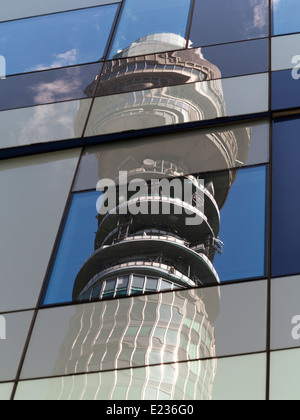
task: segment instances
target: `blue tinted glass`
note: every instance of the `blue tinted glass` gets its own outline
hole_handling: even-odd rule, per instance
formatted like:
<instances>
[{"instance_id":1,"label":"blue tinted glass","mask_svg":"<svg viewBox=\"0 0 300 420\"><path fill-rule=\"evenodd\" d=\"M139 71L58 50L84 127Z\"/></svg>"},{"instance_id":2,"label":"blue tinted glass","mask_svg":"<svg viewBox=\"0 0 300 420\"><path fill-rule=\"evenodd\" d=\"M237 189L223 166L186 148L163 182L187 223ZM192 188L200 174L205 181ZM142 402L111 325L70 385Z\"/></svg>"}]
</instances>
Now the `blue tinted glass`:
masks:
<instances>
[{"instance_id":1,"label":"blue tinted glass","mask_svg":"<svg viewBox=\"0 0 300 420\"><path fill-rule=\"evenodd\" d=\"M298 32L300 32L300 4L299 0L272 0L273 4L273 35L277 35Z\"/></svg>"},{"instance_id":2,"label":"blue tinted glass","mask_svg":"<svg viewBox=\"0 0 300 420\"><path fill-rule=\"evenodd\" d=\"M247 74L264 72L268 71L268 39L260 39L256 40L236 43L202 48L202 52L206 60L214 64L220 69L222 77L229 77Z\"/></svg>"},{"instance_id":3,"label":"blue tinted glass","mask_svg":"<svg viewBox=\"0 0 300 420\"><path fill-rule=\"evenodd\" d=\"M67 302L71 301L74 283L76 277L81 267L85 261L94 251L94 247L95 233L98 229L96 216L97 214L96 203L100 193L93 191L74 195L71 204L64 230L50 278L49 285L44 301L45 305L49 304Z\"/></svg>"},{"instance_id":4,"label":"blue tinted glass","mask_svg":"<svg viewBox=\"0 0 300 420\"><path fill-rule=\"evenodd\" d=\"M103 57L118 5L109 5L100 7L33 18L9 22L0 24L0 54L6 58L6 71L7 75L34 71L44 69L62 67L98 61Z\"/></svg>"},{"instance_id":5,"label":"blue tinted glass","mask_svg":"<svg viewBox=\"0 0 300 420\"><path fill-rule=\"evenodd\" d=\"M124 8L110 54L111 58L125 49L132 46L131 51L125 54L131 56L158 51L165 51L185 48L185 42L187 29L187 25L191 2L191 0L130 0L126 0ZM167 34L170 35L150 40L142 45L141 44L133 46L132 44L141 38L156 34Z\"/></svg>"},{"instance_id":6,"label":"blue tinted glass","mask_svg":"<svg viewBox=\"0 0 300 420\"><path fill-rule=\"evenodd\" d=\"M274 110L299 107L300 105L300 76L293 76L292 70L285 70L285 71L272 72L272 109Z\"/></svg>"},{"instance_id":7,"label":"blue tinted glass","mask_svg":"<svg viewBox=\"0 0 300 420\"><path fill-rule=\"evenodd\" d=\"M266 254L266 201L267 197L266 184L267 172L266 167L254 167L256 168L242 169L238 172L236 180L231 187L229 195L225 204L221 212L221 227L219 236L224 245L222 254L215 257L214 266L219 275L221 282L240 279L265 276Z\"/></svg>"},{"instance_id":8,"label":"blue tinted glass","mask_svg":"<svg viewBox=\"0 0 300 420\"><path fill-rule=\"evenodd\" d=\"M194 47L251 39L259 38L268 36L269 25L268 10L268 0L196 0L190 39L193 43Z\"/></svg>"},{"instance_id":9,"label":"blue tinted glass","mask_svg":"<svg viewBox=\"0 0 300 420\"><path fill-rule=\"evenodd\" d=\"M299 217L300 211L300 198L299 194L300 174L300 141L299 137L300 127L300 118L288 120L279 120L274 123L273 152L273 232L272 237L273 269L272 276L283 276L300 272L299 246L300 219Z\"/></svg>"}]
</instances>

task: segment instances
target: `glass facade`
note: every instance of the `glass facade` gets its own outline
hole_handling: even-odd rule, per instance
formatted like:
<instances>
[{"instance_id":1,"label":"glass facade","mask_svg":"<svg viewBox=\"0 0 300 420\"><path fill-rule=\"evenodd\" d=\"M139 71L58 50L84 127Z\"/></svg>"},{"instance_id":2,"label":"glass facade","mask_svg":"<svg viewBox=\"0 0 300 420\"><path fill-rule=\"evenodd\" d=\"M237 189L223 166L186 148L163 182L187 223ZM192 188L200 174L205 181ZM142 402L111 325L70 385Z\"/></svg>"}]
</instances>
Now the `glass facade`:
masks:
<instances>
[{"instance_id":1,"label":"glass facade","mask_svg":"<svg viewBox=\"0 0 300 420\"><path fill-rule=\"evenodd\" d=\"M148 401L251 400L299 399L300 305L299 221L300 39L299 1L261 0L73 0L2 0L0 6L0 261L0 400L144 400Z\"/></svg>"}]
</instances>

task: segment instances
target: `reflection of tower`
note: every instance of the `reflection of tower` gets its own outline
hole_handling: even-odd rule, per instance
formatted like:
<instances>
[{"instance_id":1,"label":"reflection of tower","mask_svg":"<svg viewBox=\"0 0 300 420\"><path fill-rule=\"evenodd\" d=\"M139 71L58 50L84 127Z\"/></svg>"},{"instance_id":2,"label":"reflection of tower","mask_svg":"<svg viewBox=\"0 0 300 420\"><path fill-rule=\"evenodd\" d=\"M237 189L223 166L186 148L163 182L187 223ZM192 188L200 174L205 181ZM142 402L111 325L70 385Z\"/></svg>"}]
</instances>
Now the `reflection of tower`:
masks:
<instances>
[{"instance_id":1,"label":"reflection of tower","mask_svg":"<svg viewBox=\"0 0 300 420\"><path fill-rule=\"evenodd\" d=\"M78 274L73 291L73 301L104 300L97 311L87 314L79 310L71 322L70 332L62 350L71 362L64 373L71 373L76 360L75 372L113 369L215 357L214 330L213 324L218 314L219 296L217 287L209 300L197 290L181 291L174 294L144 294L210 284L218 287L219 277L213 266L214 254L221 248L218 236L220 225L220 210L224 204L235 177L234 167L246 160L251 135L245 128L235 130L201 133L192 150L182 139L173 150L157 147L146 151L142 149L129 150L126 160L108 152L99 156L99 178L109 177L118 185L111 193L117 197L115 206L109 213L101 212L98 218L99 226L95 242L95 251L85 263ZM103 95L122 92L128 93L110 96L109 105L98 114L92 114L89 124L98 133L115 132L152 126L160 126L204 119L216 118L226 114L222 88L219 69L204 59L200 49L146 55L148 51L163 50L162 43L181 48L184 40L178 36L170 34L156 34L141 39L119 54L106 66L98 90ZM196 372L190 372L194 393L186 393L186 386L181 389L181 399L211 398L216 365L212 359ZM147 377L143 383L144 398L169 388L162 368L154 379ZM153 188L139 197L139 205L148 211L132 215L130 210L137 203L127 184L142 181ZM196 166L198 173L211 161L211 167L229 168L221 176L207 175L203 181L199 175L190 175ZM179 373L173 389L164 393L164 398L175 398L182 383ZM164 189L162 180L175 181L181 189ZM116 372L110 395L120 386ZM126 300L105 301L106 299L127 296ZM86 91L94 91L97 81L93 81ZM119 172L126 173L126 185L123 178L118 177ZM82 328L78 334L78 325L86 325L88 330ZM164 206L168 206L170 212L165 215ZM72 343L72 351L67 351L68 344ZM188 185L190 194L183 194ZM130 383L126 395L130 395ZM100 390L107 386L101 383Z\"/></svg>"}]
</instances>

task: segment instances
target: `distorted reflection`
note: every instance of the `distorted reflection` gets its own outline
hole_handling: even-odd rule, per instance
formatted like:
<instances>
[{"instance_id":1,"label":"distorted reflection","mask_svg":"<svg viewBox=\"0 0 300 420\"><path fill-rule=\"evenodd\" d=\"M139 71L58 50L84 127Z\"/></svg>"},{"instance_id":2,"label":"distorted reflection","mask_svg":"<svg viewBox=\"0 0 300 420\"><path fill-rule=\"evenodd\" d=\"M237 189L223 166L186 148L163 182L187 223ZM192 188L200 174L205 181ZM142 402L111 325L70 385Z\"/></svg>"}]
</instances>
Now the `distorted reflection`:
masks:
<instances>
[{"instance_id":1,"label":"distorted reflection","mask_svg":"<svg viewBox=\"0 0 300 420\"><path fill-rule=\"evenodd\" d=\"M105 301L100 305L93 304L76 307L76 314L71 318L68 332L60 350L60 355L53 372L55 375L103 371L153 365L159 365L187 360L204 359L215 357L214 321L219 313L219 288L214 288L202 294L195 290L173 293L150 295L119 300ZM160 398L195 399L210 399L212 395L213 385L217 364L216 360L209 360L199 364L198 369L184 367L184 375L180 375L181 370L180 365L176 366L171 376L166 375L167 366L158 366L150 370L148 375L133 384L124 385L119 382L120 376L112 383L99 384L99 394L117 395L121 398L133 397L139 387L143 399Z\"/></svg>"},{"instance_id":2,"label":"distorted reflection","mask_svg":"<svg viewBox=\"0 0 300 420\"><path fill-rule=\"evenodd\" d=\"M209 359L200 369L184 371L184 379L179 371L168 377L165 366L156 367L155 376L144 378L138 388L143 389L142 399L211 399L216 368L215 354L214 322L218 316L219 296L218 286L200 295L191 289L187 294L181 294L180 289L205 285L220 285L220 279L213 265L215 254L222 252L222 243L218 236L220 228L220 211L226 201L236 177L236 166L242 166L246 161L250 142L251 130L241 126L235 129L202 135L192 148L187 150L183 141L175 150L156 148L129 153L126 158L108 153L98 154L98 190L102 192L97 203L98 225L95 242L95 251L87 260L78 273L73 290L73 301L104 300L102 312L78 311L70 325L70 331L60 351L70 356L68 366L57 366L57 372L98 371L138 366L155 365L182 360ZM174 97L166 88L132 93L125 102L117 95L111 97L111 106L91 115L89 125L120 133L124 127L141 126L151 119L158 126L164 125L165 121L182 122L192 119L216 118L226 113L221 80L212 80L210 84L191 84L190 90L183 95L179 86ZM164 45L169 42L183 44L179 35L157 34L139 40L116 56L100 86L104 93L148 88L159 84L162 77L182 83L188 81L216 79L219 74L218 68L204 59L201 50L180 52L169 56L170 60L157 69L158 62L141 57L129 60L125 67L119 66L118 60L133 54L145 54L153 50L153 42ZM217 175L200 175L208 160L227 170ZM135 184L147 188L137 198ZM130 398L133 385L128 384L125 398ZM172 294L156 294L165 290L178 290ZM118 378L111 386L115 391L120 385ZM99 384L99 393L107 388L107 384ZM107 203L111 198L114 204L107 211ZM188 171L190 167L197 168L197 174ZM93 91L96 79L87 89ZM164 393L169 381L173 385ZM126 300L114 299L127 296ZM134 296L146 294L141 298ZM165 182L170 188L164 188Z\"/></svg>"}]
</instances>

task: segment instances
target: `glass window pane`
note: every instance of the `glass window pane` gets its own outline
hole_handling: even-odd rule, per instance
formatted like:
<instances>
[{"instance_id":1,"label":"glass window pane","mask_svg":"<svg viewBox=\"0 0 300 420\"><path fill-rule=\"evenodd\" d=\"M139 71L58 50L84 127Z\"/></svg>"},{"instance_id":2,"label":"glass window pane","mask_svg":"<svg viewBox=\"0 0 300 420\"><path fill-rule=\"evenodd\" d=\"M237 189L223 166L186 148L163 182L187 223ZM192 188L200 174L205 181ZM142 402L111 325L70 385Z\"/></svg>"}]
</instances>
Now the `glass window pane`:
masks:
<instances>
[{"instance_id":1,"label":"glass window pane","mask_svg":"<svg viewBox=\"0 0 300 420\"><path fill-rule=\"evenodd\" d=\"M165 51L185 48L186 42L187 23L191 4L191 0L165 0L162 2L159 0L153 0L150 2L146 0L126 0L122 14L110 53L110 58L121 52L124 56L135 56L158 51ZM140 39L152 35L147 39ZM129 46L130 48L124 52Z\"/></svg>"},{"instance_id":2,"label":"glass window pane","mask_svg":"<svg viewBox=\"0 0 300 420\"><path fill-rule=\"evenodd\" d=\"M150 290L156 291L157 289L158 283L158 279L154 278L153 278L148 277L146 287L147 290L152 291Z\"/></svg>"},{"instance_id":3,"label":"glass window pane","mask_svg":"<svg viewBox=\"0 0 300 420\"><path fill-rule=\"evenodd\" d=\"M298 274L300 271L299 248L298 234L300 227L299 212L300 214L299 187L299 169L300 145L299 141L300 119L296 118L293 119L283 119L275 120L274 126L273 143L273 226L272 247L273 255L272 262L273 276L284 276L292 274Z\"/></svg>"},{"instance_id":4,"label":"glass window pane","mask_svg":"<svg viewBox=\"0 0 300 420\"><path fill-rule=\"evenodd\" d=\"M117 290L124 289L128 290L127 289L129 282L129 278L127 275L126 277L122 277L118 278Z\"/></svg>"},{"instance_id":5,"label":"glass window pane","mask_svg":"<svg viewBox=\"0 0 300 420\"><path fill-rule=\"evenodd\" d=\"M128 92L138 91L144 88L156 88L167 86L177 85L216 79L223 77L230 77L268 71L268 39L262 39L240 43L226 44L204 48L181 50L157 54L149 54L144 56L120 58L106 62L102 71L100 82L97 88L97 96L103 96ZM159 104L159 97L152 99ZM96 88L96 81L91 85ZM209 72L207 67L214 70ZM178 63L175 67L174 63Z\"/></svg>"},{"instance_id":6,"label":"glass window pane","mask_svg":"<svg viewBox=\"0 0 300 420\"><path fill-rule=\"evenodd\" d=\"M102 284L98 286L93 289L91 298L93 299L97 299L99 298L102 287Z\"/></svg>"},{"instance_id":7,"label":"glass window pane","mask_svg":"<svg viewBox=\"0 0 300 420\"><path fill-rule=\"evenodd\" d=\"M268 74L263 74L194 83L178 86L171 86L166 88L143 90L135 92L96 98L94 103L85 134L86 137L132 130L137 130L197 121L215 119L221 117L268 111ZM159 98L154 111L151 103L155 98Z\"/></svg>"},{"instance_id":8,"label":"glass window pane","mask_svg":"<svg viewBox=\"0 0 300 420\"><path fill-rule=\"evenodd\" d=\"M195 9L193 17L191 34L190 38L194 46L202 46L223 43L266 37L268 36L268 0L243 0L243 3L239 0L228 0L225 2L221 0L198 0L195 4Z\"/></svg>"},{"instance_id":9,"label":"glass window pane","mask_svg":"<svg viewBox=\"0 0 300 420\"><path fill-rule=\"evenodd\" d=\"M44 379L33 381L19 382L15 400L30 400L33 396L37 400L117 400L148 399L152 401L156 399L179 401L190 400L264 400L266 387L266 355L257 355L222 359L217 359L172 365L166 365L129 370L72 376L60 378Z\"/></svg>"},{"instance_id":10,"label":"glass window pane","mask_svg":"<svg viewBox=\"0 0 300 420\"><path fill-rule=\"evenodd\" d=\"M286 70L282 71L272 72L272 109L277 110L291 108L298 108L300 105L300 76L297 75L293 76L292 70Z\"/></svg>"},{"instance_id":11,"label":"glass window pane","mask_svg":"<svg viewBox=\"0 0 300 420\"><path fill-rule=\"evenodd\" d=\"M56 68L98 61L103 57L108 39L118 7L117 4L103 7L86 9L9 22L0 24L0 50L6 61L6 71L8 75L34 71L45 69Z\"/></svg>"},{"instance_id":12,"label":"glass window pane","mask_svg":"<svg viewBox=\"0 0 300 420\"><path fill-rule=\"evenodd\" d=\"M300 373L300 349L296 350L292 350L276 352L271 353L271 379L270 398L271 400L290 401L299 401Z\"/></svg>"},{"instance_id":13,"label":"glass window pane","mask_svg":"<svg viewBox=\"0 0 300 420\"><path fill-rule=\"evenodd\" d=\"M273 35L276 35L292 33L300 31L300 17L299 19L300 11L300 5L298 0L281 1L276 0L272 0L273 22Z\"/></svg>"},{"instance_id":14,"label":"glass window pane","mask_svg":"<svg viewBox=\"0 0 300 420\"><path fill-rule=\"evenodd\" d=\"M300 347L300 333L299 335L300 313L299 297L300 289L300 276L293 277L286 277L272 280L272 313L271 348L275 350L286 348Z\"/></svg>"},{"instance_id":15,"label":"glass window pane","mask_svg":"<svg viewBox=\"0 0 300 420\"><path fill-rule=\"evenodd\" d=\"M221 72L222 78L264 72L268 71L268 39L259 39L261 40L256 40L216 46L201 48L201 51L205 59L217 66Z\"/></svg>"},{"instance_id":16,"label":"glass window pane","mask_svg":"<svg viewBox=\"0 0 300 420\"><path fill-rule=\"evenodd\" d=\"M0 142L0 148L6 148L55 141L59 141L65 139L72 139L76 137L81 137L91 103L92 99L84 99L82 100L52 104L0 112L0 123L2 135ZM80 119L78 119L78 112L80 108Z\"/></svg>"},{"instance_id":17,"label":"glass window pane","mask_svg":"<svg viewBox=\"0 0 300 420\"><path fill-rule=\"evenodd\" d=\"M235 401L238 400L265 400L266 390L266 354L258 354L260 355L247 356L224 359L218 360L216 378L215 377L213 399L218 401L223 400Z\"/></svg>"},{"instance_id":18,"label":"glass window pane","mask_svg":"<svg viewBox=\"0 0 300 420\"><path fill-rule=\"evenodd\" d=\"M267 240L266 231L267 195L267 167L241 168L237 174L237 178L231 187L229 195L221 212L221 219L219 237L223 243L222 252L215 255L214 266L222 282L254 277L263 277L266 273Z\"/></svg>"},{"instance_id":19,"label":"glass window pane","mask_svg":"<svg viewBox=\"0 0 300 420\"><path fill-rule=\"evenodd\" d=\"M0 245L1 286L0 301L1 312L35 307L46 271L74 176L81 150L75 150L52 153L25 158L13 159L0 162L0 180L1 214L0 227L1 237L6 239Z\"/></svg>"},{"instance_id":20,"label":"glass window pane","mask_svg":"<svg viewBox=\"0 0 300 420\"><path fill-rule=\"evenodd\" d=\"M14 384L12 383L6 383L4 384L0 384L0 401L6 401L10 400Z\"/></svg>"},{"instance_id":21,"label":"glass window pane","mask_svg":"<svg viewBox=\"0 0 300 420\"><path fill-rule=\"evenodd\" d=\"M57 257L51 271L48 289L44 299L44 304L49 304L72 301L72 293L75 279L82 265L85 261L93 252L94 238L94 233L97 229L96 209L95 205L100 193L93 191L78 195L74 195L70 205L67 221L59 246Z\"/></svg>"},{"instance_id":22,"label":"glass window pane","mask_svg":"<svg viewBox=\"0 0 300 420\"><path fill-rule=\"evenodd\" d=\"M0 11L1 21L17 19L58 12L63 12L68 10L72 10L87 7L104 5L117 2L114 0L52 0L50 2L47 0L26 0L26 2L18 0L1 0L0 7Z\"/></svg>"},{"instance_id":23,"label":"glass window pane","mask_svg":"<svg viewBox=\"0 0 300 420\"><path fill-rule=\"evenodd\" d=\"M272 38L272 69L273 71L297 68L300 69L298 65L300 60L299 56L299 52L300 34L285 36Z\"/></svg>"},{"instance_id":24,"label":"glass window pane","mask_svg":"<svg viewBox=\"0 0 300 420\"><path fill-rule=\"evenodd\" d=\"M143 290L144 286L145 278L144 276L140 276L134 275L133 278L132 283L132 287L136 289Z\"/></svg>"},{"instance_id":25,"label":"glass window pane","mask_svg":"<svg viewBox=\"0 0 300 420\"><path fill-rule=\"evenodd\" d=\"M89 96L89 92L86 88L97 75L100 71L101 65L98 63L94 64L74 67L63 69L44 71L8 77L0 81L1 94L0 99L0 111L5 110L40 105L57 102L79 99Z\"/></svg>"},{"instance_id":26,"label":"glass window pane","mask_svg":"<svg viewBox=\"0 0 300 420\"><path fill-rule=\"evenodd\" d=\"M227 286L206 288L204 294L202 289L183 290L161 294L152 294L118 300L105 301L43 310L39 312L22 373L22 379L38 377L90 372L133 367L156 363L176 362L190 359L194 357L201 359L263 351L266 349L267 301L267 281L260 281ZM122 346L123 355L115 356ZM124 354L133 355L124 359ZM150 354L145 350L151 347ZM169 340L170 335L177 338ZM139 353L138 349L143 349L143 353ZM199 328L195 331L195 324ZM136 339L133 343L133 334Z\"/></svg>"},{"instance_id":27,"label":"glass window pane","mask_svg":"<svg viewBox=\"0 0 300 420\"><path fill-rule=\"evenodd\" d=\"M90 147L84 153L82 158L74 187L74 191L94 189L99 180L99 176L104 179L114 179L120 163L128 161L128 170L130 167L130 161L137 161L137 165L142 165L143 161L149 157L149 152L159 160L167 159L170 150L174 151L174 162L180 166L180 161L184 160L186 167L181 169L184 174L199 173L222 170L232 167L265 163L269 162L269 123L263 122L261 123L251 123L234 125L207 130L197 130L190 132L183 132L151 138L150 142L148 138L142 138ZM207 146L208 137L225 138L230 137L231 131L235 133L237 154L235 162L228 162L219 160L219 149L212 147L210 154L210 159L200 159L201 150ZM251 133L249 150L247 155L247 141L244 134L246 130ZM196 154L198 159L193 159ZM194 151L194 153L187 152Z\"/></svg>"},{"instance_id":28,"label":"glass window pane","mask_svg":"<svg viewBox=\"0 0 300 420\"><path fill-rule=\"evenodd\" d=\"M33 311L7 314L1 316L1 324L0 355L0 363L1 367L0 374L0 381L11 381L15 379L19 366L29 330L33 315ZM1 399L1 385L0 387L0 401Z\"/></svg>"},{"instance_id":29,"label":"glass window pane","mask_svg":"<svg viewBox=\"0 0 300 420\"><path fill-rule=\"evenodd\" d=\"M106 281L105 292L110 292L115 290L116 285L116 281L115 279L113 280Z\"/></svg>"},{"instance_id":30,"label":"glass window pane","mask_svg":"<svg viewBox=\"0 0 300 420\"><path fill-rule=\"evenodd\" d=\"M172 284L171 282L161 281L160 290L164 291L165 290L171 290L172 288Z\"/></svg>"}]
</instances>

